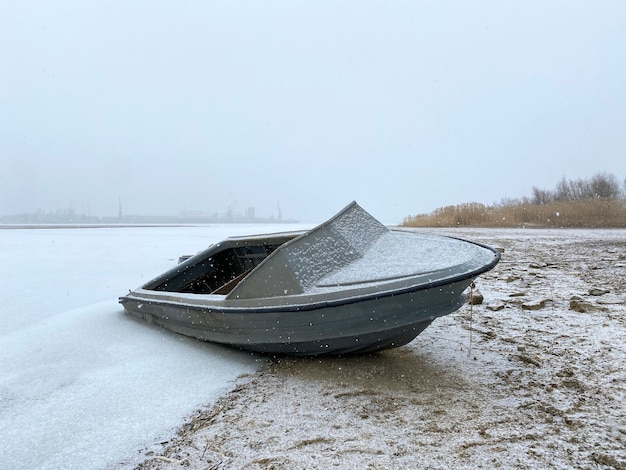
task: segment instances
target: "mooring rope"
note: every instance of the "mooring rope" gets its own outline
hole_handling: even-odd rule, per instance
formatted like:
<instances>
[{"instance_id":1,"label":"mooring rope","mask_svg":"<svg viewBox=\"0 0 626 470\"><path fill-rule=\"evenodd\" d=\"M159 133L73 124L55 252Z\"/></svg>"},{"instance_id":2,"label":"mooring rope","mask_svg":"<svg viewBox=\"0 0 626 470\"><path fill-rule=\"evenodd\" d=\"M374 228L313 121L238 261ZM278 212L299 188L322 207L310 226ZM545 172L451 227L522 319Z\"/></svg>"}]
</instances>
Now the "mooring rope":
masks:
<instances>
[{"instance_id":1,"label":"mooring rope","mask_svg":"<svg viewBox=\"0 0 626 470\"><path fill-rule=\"evenodd\" d=\"M470 334L469 349L468 354L470 357L472 352L473 336L473 294L475 286L475 282L472 282L469 287L470 287L470 315L469 330Z\"/></svg>"}]
</instances>

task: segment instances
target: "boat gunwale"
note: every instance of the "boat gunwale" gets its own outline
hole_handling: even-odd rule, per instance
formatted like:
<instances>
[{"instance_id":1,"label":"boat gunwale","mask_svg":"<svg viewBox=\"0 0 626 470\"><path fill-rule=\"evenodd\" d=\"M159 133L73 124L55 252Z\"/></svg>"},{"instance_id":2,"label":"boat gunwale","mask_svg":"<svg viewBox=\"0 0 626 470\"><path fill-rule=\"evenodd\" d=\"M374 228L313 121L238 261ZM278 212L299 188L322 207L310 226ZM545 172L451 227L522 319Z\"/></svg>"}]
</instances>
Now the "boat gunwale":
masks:
<instances>
[{"instance_id":1,"label":"boat gunwale","mask_svg":"<svg viewBox=\"0 0 626 470\"><path fill-rule=\"evenodd\" d=\"M215 311L220 313L237 314L250 314L276 313L309 311L351 304L401 295L453 284L477 277L481 274L490 270L499 262L501 256L499 251L480 243L456 238L469 243L477 245L489 250L494 254L494 258L488 263L468 272L449 277L445 277L435 280L389 290L383 290L355 296L301 303L292 303L285 305L278 304L257 306L238 306L189 303L179 300L161 299L157 296L175 297L179 293L153 290L140 288L126 295L119 298L120 303L131 302L138 302L152 304L169 305L203 311ZM325 293L309 293L291 297L314 297L328 295ZM194 295L220 296L214 301L221 301L226 300L227 295L213 294L189 294ZM150 295L154 295L158 298L141 297L142 291ZM255 299L245 299L249 301Z\"/></svg>"}]
</instances>

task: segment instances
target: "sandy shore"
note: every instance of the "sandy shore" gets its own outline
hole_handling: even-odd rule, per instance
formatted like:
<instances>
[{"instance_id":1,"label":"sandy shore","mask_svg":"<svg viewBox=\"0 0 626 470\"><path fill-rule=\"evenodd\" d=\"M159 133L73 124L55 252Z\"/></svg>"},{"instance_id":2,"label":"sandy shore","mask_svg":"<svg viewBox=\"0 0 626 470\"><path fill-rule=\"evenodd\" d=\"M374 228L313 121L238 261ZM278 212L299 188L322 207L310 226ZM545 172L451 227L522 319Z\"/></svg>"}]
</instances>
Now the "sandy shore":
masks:
<instances>
[{"instance_id":1,"label":"sandy shore","mask_svg":"<svg viewBox=\"0 0 626 470\"><path fill-rule=\"evenodd\" d=\"M476 284L485 301L480 305L466 305L460 311L437 320L409 345L372 355L334 358L274 358L254 376L241 377L234 390L208 409L197 411L167 442L144 450L145 460L137 469L229 469L422 468L437 469L460 468L626 468L626 230L495 230L480 229L460 231L440 231L503 248L502 262L492 271L480 277Z\"/></svg>"}]
</instances>

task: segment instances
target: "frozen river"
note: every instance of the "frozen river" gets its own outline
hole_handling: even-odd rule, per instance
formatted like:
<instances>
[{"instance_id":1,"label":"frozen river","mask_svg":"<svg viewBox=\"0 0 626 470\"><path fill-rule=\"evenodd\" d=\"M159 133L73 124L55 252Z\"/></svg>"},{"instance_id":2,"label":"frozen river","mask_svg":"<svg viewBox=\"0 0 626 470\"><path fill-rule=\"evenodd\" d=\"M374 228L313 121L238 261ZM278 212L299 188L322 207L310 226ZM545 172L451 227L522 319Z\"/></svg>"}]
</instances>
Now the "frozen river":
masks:
<instances>
[{"instance_id":1,"label":"frozen river","mask_svg":"<svg viewBox=\"0 0 626 470\"><path fill-rule=\"evenodd\" d=\"M192 254L228 236L289 230L302 230L302 225L225 225L186 227L147 227L60 229L0 229L0 417L0 451L3 469L94 469L131 468L143 458L142 449L149 448L168 435L194 410L212 403L232 388L237 377L255 370L264 362L263 358L216 345L195 341L140 322L124 314L117 297L154 277L173 265L180 254Z\"/></svg>"}]
</instances>

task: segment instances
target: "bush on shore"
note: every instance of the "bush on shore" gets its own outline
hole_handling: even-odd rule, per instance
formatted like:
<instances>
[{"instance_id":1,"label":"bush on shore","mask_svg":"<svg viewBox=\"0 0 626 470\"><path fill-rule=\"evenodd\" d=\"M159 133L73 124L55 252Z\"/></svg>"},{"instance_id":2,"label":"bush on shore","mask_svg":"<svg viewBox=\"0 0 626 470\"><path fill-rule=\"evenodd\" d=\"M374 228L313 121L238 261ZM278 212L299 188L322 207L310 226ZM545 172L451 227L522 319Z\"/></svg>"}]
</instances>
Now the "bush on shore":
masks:
<instances>
[{"instance_id":1,"label":"bush on shore","mask_svg":"<svg viewBox=\"0 0 626 470\"><path fill-rule=\"evenodd\" d=\"M421 227L445 227L464 226L487 227L559 227L582 228L626 228L626 191L622 191L613 175L598 173L588 180L580 180L570 181L563 179L554 191L549 191L533 188L533 197L519 200L504 200L499 204L490 206L478 203L468 203L439 208L429 214L421 214L406 217L402 222L402 226Z\"/></svg>"}]
</instances>

